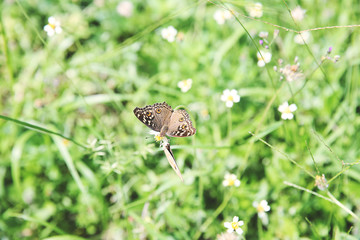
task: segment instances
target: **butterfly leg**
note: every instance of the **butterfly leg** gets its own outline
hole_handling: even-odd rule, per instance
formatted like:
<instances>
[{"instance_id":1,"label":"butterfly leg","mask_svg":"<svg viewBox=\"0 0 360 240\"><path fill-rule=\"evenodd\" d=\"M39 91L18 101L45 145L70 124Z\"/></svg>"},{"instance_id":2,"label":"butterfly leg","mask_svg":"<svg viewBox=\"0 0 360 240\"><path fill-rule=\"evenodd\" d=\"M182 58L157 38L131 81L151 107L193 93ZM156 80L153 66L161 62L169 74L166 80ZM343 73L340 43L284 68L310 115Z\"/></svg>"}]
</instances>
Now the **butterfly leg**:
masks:
<instances>
[{"instance_id":1,"label":"butterfly leg","mask_svg":"<svg viewBox=\"0 0 360 240\"><path fill-rule=\"evenodd\" d=\"M160 133L160 137L164 137L169 128L167 127L169 126L165 125L161 128Z\"/></svg>"}]
</instances>

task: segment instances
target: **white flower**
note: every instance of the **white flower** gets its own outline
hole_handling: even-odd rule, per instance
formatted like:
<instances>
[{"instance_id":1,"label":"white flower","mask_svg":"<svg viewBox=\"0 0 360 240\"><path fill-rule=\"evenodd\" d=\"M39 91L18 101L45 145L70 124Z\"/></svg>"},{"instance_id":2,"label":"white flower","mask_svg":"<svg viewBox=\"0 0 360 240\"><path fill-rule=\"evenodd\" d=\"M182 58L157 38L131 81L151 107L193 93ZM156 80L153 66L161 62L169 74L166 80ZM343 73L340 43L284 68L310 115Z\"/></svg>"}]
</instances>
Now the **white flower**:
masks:
<instances>
[{"instance_id":1,"label":"white flower","mask_svg":"<svg viewBox=\"0 0 360 240\"><path fill-rule=\"evenodd\" d=\"M230 108L232 107L234 102L236 103L240 101L240 97L237 93L237 90L233 89L231 90L227 89L223 91L223 95L221 97L221 101L227 102L226 103L226 107Z\"/></svg>"},{"instance_id":2,"label":"white flower","mask_svg":"<svg viewBox=\"0 0 360 240\"><path fill-rule=\"evenodd\" d=\"M260 203L256 202L257 201L253 202L253 208L254 206L257 210L259 218L261 218L265 216L266 214L266 212L270 211L270 206L269 206L267 201L265 200L261 200Z\"/></svg>"},{"instance_id":3,"label":"white flower","mask_svg":"<svg viewBox=\"0 0 360 240\"><path fill-rule=\"evenodd\" d=\"M57 20L52 16L48 18L48 24L43 27L44 31L48 33L46 34L51 37L52 36L56 34L60 34L62 31L62 29L60 25L60 21Z\"/></svg>"},{"instance_id":4,"label":"white flower","mask_svg":"<svg viewBox=\"0 0 360 240\"><path fill-rule=\"evenodd\" d=\"M304 76L300 71L299 64L295 64L293 65L287 64L284 68L280 68L279 71L285 77L288 82L290 82L303 78Z\"/></svg>"},{"instance_id":5,"label":"white flower","mask_svg":"<svg viewBox=\"0 0 360 240\"><path fill-rule=\"evenodd\" d=\"M292 10L291 13L292 16L294 20L298 21L302 21L303 20L305 16L306 10L303 9L299 6L298 6Z\"/></svg>"},{"instance_id":6,"label":"white flower","mask_svg":"<svg viewBox=\"0 0 360 240\"><path fill-rule=\"evenodd\" d=\"M285 120L288 119L293 119L293 115L294 116L292 112L296 111L297 110L297 106L294 104L289 105L288 102L285 102L279 106L278 111L280 111L282 113L281 118Z\"/></svg>"},{"instance_id":7,"label":"white flower","mask_svg":"<svg viewBox=\"0 0 360 240\"><path fill-rule=\"evenodd\" d=\"M186 92L191 89L192 85L192 79L188 78L190 79L183 80L177 83L179 84L177 85L181 90L182 92Z\"/></svg>"},{"instance_id":8,"label":"white flower","mask_svg":"<svg viewBox=\"0 0 360 240\"><path fill-rule=\"evenodd\" d=\"M174 41L177 34L177 30L172 26L168 26L170 27L164 28L162 29L161 32L162 37L168 41L168 42L172 42Z\"/></svg>"},{"instance_id":9,"label":"white flower","mask_svg":"<svg viewBox=\"0 0 360 240\"><path fill-rule=\"evenodd\" d=\"M123 1L118 4L116 9L119 15L120 15L127 18L131 17L133 13L133 3L129 1Z\"/></svg>"},{"instance_id":10,"label":"white flower","mask_svg":"<svg viewBox=\"0 0 360 240\"><path fill-rule=\"evenodd\" d=\"M160 136L160 132L155 131L151 130L150 132L149 130L149 134L154 135L154 138L156 142L162 141L165 142L169 142L166 140L168 140L165 136L161 137L163 136Z\"/></svg>"},{"instance_id":11,"label":"white flower","mask_svg":"<svg viewBox=\"0 0 360 240\"><path fill-rule=\"evenodd\" d=\"M267 38L269 34L269 33L265 31L261 31L259 34L259 37L262 38Z\"/></svg>"},{"instance_id":12,"label":"white flower","mask_svg":"<svg viewBox=\"0 0 360 240\"><path fill-rule=\"evenodd\" d=\"M217 240L239 240L239 236L234 233L231 233L225 232L217 235Z\"/></svg>"},{"instance_id":13,"label":"white flower","mask_svg":"<svg viewBox=\"0 0 360 240\"><path fill-rule=\"evenodd\" d=\"M329 186L324 174L321 175L323 176L316 175L315 180L315 186L317 186L319 190L324 190L328 188L328 186Z\"/></svg>"},{"instance_id":14,"label":"white flower","mask_svg":"<svg viewBox=\"0 0 360 240\"><path fill-rule=\"evenodd\" d=\"M269 63L271 61L272 55L270 52L260 51L260 53L258 52L257 51L257 56L258 60L257 65L260 67L264 67L266 63ZM259 54L261 53L261 55Z\"/></svg>"},{"instance_id":15,"label":"white flower","mask_svg":"<svg viewBox=\"0 0 360 240\"><path fill-rule=\"evenodd\" d=\"M232 15L228 10L224 10L218 9L220 10L216 10L213 16L215 20L219 25L223 25L224 24L226 20L231 19Z\"/></svg>"},{"instance_id":16,"label":"white flower","mask_svg":"<svg viewBox=\"0 0 360 240\"><path fill-rule=\"evenodd\" d=\"M235 230L240 236L243 232L243 230L239 227L245 224L244 223L243 221L239 221L239 218L236 216L235 215L232 222L224 222L224 227L228 229L227 232L230 233L234 232Z\"/></svg>"},{"instance_id":17,"label":"white flower","mask_svg":"<svg viewBox=\"0 0 360 240\"><path fill-rule=\"evenodd\" d=\"M239 178L238 180L235 174L226 173L224 177L224 178L223 182L222 182L225 187L230 186L232 186L239 187L241 182L240 182Z\"/></svg>"},{"instance_id":18,"label":"white flower","mask_svg":"<svg viewBox=\"0 0 360 240\"><path fill-rule=\"evenodd\" d=\"M246 9L250 16L256 18L256 17L258 18L262 17L263 13L262 4L260 3L256 3L252 5L247 7Z\"/></svg>"},{"instance_id":19,"label":"white flower","mask_svg":"<svg viewBox=\"0 0 360 240\"><path fill-rule=\"evenodd\" d=\"M297 34L294 38L295 43L299 44L304 45L306 43L309 43L311 36L310 32L302 32L300 36L300 34ZM303 42L305 41L305 43Z\"/></svg>"}]
</instances>

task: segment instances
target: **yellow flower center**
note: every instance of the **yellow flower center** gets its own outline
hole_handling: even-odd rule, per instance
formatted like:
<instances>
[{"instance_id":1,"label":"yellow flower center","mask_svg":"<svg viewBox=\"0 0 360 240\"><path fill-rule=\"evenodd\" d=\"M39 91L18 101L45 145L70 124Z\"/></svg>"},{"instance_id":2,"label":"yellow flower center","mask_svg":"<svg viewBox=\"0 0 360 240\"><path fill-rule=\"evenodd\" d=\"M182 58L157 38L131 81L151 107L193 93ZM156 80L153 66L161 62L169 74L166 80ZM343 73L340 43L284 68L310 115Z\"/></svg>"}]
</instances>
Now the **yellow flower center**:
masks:
<instances>
[{"instance_id":1,"label":"yellow flower center","mask_svg":"<svg viewBox=\"0 0 360 240\"><path fill-rule=\"evenodd\" d=\"M48 23L49 26L53 29L55 29L56 26L54 24Z\"/></svg>"},{"instance_id":2,"label":"yellow flower center","mask_svg":"<svg viewBox=\"0 0 360 240\"><path fill-rule=\"evenodd\" d=\"M161 141L164 137L161 137L159 133L158 135L155 135L154 137L157 142Z\"/></svg>"},{"instance_id":3,"label":"yellow flower center","mask_svg":"<svg viewBox=\"0 0 360 240\"><path fill-rule=\"evenodd\" d=\"M65 139L62 140L62 141L65 146L68 146L70 142L69 140Z\"/></svg>"},{"instance_id":4,"label":"yellow flower center","mask_svg":"<svg viewBox=\"0 0 360 240\"><path fill-rule=\"evenodd\" d=\"M233 101L234 100L233 96L229 95L228 97L227 95L227 101Z\"/></svg>"},{"instance_id":5,"label":"yellow flower center","mask_svg":"<svg viewBox=\"0 0 360 240\"><path fill-rule=\"evenodd\" d=\"M289 107L286 107L283 112L284 113L291 113L291 111Z\"/></svg>"},{"instance_id":6,"label":"yellow flower center","mask_svg":"<svg viewBox=\"0 0 360 240\"><path fill-rule=\"evenodd\" d=\"M264 209L262 205L260 203L257 207L257 211L260 212L264 212Z\"/></svg>"},{"instance_id":7,"label":"yellow flower center","mask_svg":"<svg viewBox=\"0 0 360 240\"><path fill-rule=\"evenodd\" d=\"M238 229L239 227L238 222L232 222L231 225L234 230Z\"/></svg>"},{"instance_id":8,"label":"yellow flower center","mask_svg":"<svg viewBox=\"0 0 360 240\"><path fill-rule=\"evenodd\" d=\"M228 179L228 184L229 186L233 186L235 184L235 180L233 179Z\"/></svg>"}]
</instances>

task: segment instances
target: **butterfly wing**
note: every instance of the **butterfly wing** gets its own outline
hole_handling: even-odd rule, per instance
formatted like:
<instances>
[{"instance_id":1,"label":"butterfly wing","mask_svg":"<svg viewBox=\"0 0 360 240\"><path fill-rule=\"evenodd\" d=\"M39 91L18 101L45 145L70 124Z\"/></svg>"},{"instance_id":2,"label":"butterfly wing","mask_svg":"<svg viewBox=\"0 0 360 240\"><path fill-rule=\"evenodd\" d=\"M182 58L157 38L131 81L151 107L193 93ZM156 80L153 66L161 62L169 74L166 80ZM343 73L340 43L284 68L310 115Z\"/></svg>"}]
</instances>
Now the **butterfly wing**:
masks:
<instances>
[{"instance_id":1,"label":"butterfly wing","mask_svg":"<svg viewBox=\"0 0 360 240\"><path fill-rule=\"evenodd\" d=\"M194 135L196 133L196 129L193 127L188 113L184 110L176 110L171 114L169 125L166 134L171 137L186 137Z\"/></svg>"},{"instance_id":2,"label":"butterfly wing","mask_svg":"<svg viewBox=\"0 0 360 240\"><path fill-rule=\"evenodd\" d=\"M176 162L174 158L174 156L170 148L170 144L169 143L165 143L167 144L164 144L163 149L169 163L173 169L179 177L183 183L183 178Z\"/></svg>"},{"instance_id":3,"label":"butterfly wing","mask_svg":"<svg viewBox=\"0 0 360 240\"><path fill-rule=\"evenodd\" d=\"M152 105L148 105L142 108L140 108L136 107L133 111L136 117L147 126L153 130L159 132L160 132L163 126L168 124L171 115L174 110L165 102L161 103L156 103Z\"/></svg>"}]
</instances>

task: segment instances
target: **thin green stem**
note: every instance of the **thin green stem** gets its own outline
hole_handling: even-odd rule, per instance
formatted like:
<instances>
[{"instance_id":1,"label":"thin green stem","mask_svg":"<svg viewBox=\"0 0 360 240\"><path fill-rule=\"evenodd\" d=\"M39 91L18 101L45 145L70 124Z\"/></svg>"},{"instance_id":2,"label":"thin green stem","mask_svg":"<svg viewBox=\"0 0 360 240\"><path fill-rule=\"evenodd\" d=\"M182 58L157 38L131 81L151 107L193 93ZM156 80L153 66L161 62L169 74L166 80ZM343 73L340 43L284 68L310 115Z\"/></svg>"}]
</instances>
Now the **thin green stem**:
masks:
<instances>
[{"instance_id":1,"label":"thin green stem","mask_svg":"<svg viewBox=\"0 0 360 240\"><path fill-rule=\"evenodd\" d=\"M231 145L231 140L232 124L232 117L231 108L228 108L227 111L228 124L226 125L228 125L227 140L228 144Z\"/></svg>"},{"instance_id":2,"label":"thin green stem","mask_svg":"<svg viewBox=\"0 0 360 240\"><path fill-rule=\"evenodd\" d=\"M309 152L312 159L318 175L320 175L320 172L318 168L315 160L309 146L307 141L306 140L306 144L308 151Z\"/></svg>"},{"instance_id":3,"label":"thin green stem","mask_svg":"<svg viewBox=\"0 0 360 240\"><path fill-rule=\"evenodd\" d=\"M258 235L259 238L257 239L263 239L263 229L261 220L259 216L257 216L257 221Z\"/></svg>"},{"instance_id":4,"label":"thin green stem","mask_svg":"<svg viewBox=\"0 0 360 240\"><path fill-rule=\"evenodd\" d=\"M15 217L27 221L31 222L36 223L50 229L55 232L59 234L67 234L63 230L54 225L42 220L32 217L29 216L24 214L12 213L8 213L7 216L11 217Z\"/></svg>"},{"instance_id":5,"label":"thin green stem","mask_svg":"<svg viewBox=\"0 0 360 240\"><path fill-rule=\"evenodd\" d=\"M7 69L10 82L10 85L14 84L13 83L14 76L13 75L13 71L11 57L9 52L8 43L7 39L6 32L3 22L2 16L0 13L0 29L3 42L3 51L5 56Z\"/></svg>"},{"instance_id":6,"label":"thin green stem","mask_svg":"<svg viewBox=\"0 0 360 240\"><path fill-rule=\"evenodd\" d=\"M0 115L0 118L6 120L6 121L10 121L20 125L42 133L46 133L52 135L56 135L67 140L68 140L81 147L86 149L88 148L84 145L71 138L65 136L61 134L47 129L39 126L35 125L22 121L15 119L2 115Z\"/></svg>"},{"instance_id":7,"label":"thin green stem","mask_svg":"<svg viewBox=\"0 0 360 240\"><path fill-rule=\"evenodd\" d=\"M267 114L276 98L280 90L282 89L283 85L282 85L275 93L271 99L268 103L263 113L259 122L256 127L255 132L256 135L259 132L263 122L264 121ZM246 154L244 158L244 162L246 163L249 157L253 146L255 141L250 141L250 144L247 150ZM237 176L239 176L240 172L240 165L237 170Z\"/></svg>"},{"instance_id":8,"label":"thin green stem","mask_svg":"<svg viewBox=\"0 0 360 240\"><path fill-rule=\"evenodd\" d=\"M300 186L286 181L282 182L286 185L293 187L298 189L309 193L316 196L324 199L330 202L334 202L331 199L324 196L318 193L313 191Z\"/></svg>"},{"instance_id":9,"label":"thin green stem","mask_svg":"<svg viewBox=\"0 0 360 240\"><path fill-rule=\"evenodd\" d=\"M315 176L309 171L299 164L294 160L290 158L287 154L281 151L274 147L270 144L264 140L260 138L257 137L254 133L250 132L249 133L262 142L266 145L270 147L272 149L278 152L291 162L304 171L313 178L315 179Z\"/></svg>"},{"instance_id":10,"label":"thin green stem","mask_svg":"<svg viewBox=\"0 0 360 240\"><path fill-rule=\"evenodd\" d=\"M200 227L192 239L196 240L200 238L201 234L206 231L206 230L209 226L217 217L220 213L224 210L232 196L235 190L235 189L230 190L232 191L227 192L222 202L215 211L212 215L212 216L207 219Z\"/></svg>"},{"instance_id":11,"label":"thin green stem","mask_svg":"<svg viewBox=\"0 0 360 240\"><path fill-rule=\"evenodd\" d=\"M357 220L359 220L359 217L353 212L340 202L328 191L327 190L327 194L334 203L340 207L345 211L355 218Z\"/></svg>"}]
</instances>

